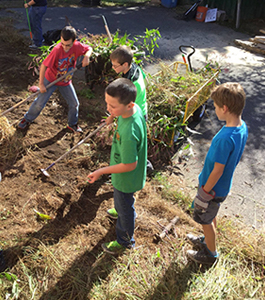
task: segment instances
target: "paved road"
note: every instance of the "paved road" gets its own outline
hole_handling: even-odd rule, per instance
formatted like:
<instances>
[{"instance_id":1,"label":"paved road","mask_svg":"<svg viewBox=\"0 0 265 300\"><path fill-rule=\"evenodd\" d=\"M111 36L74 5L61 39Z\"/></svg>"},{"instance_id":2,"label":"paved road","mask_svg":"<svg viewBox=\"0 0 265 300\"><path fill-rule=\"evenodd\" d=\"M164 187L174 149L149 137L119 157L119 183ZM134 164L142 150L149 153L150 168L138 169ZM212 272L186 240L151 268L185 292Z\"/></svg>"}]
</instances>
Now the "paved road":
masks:
<instances>
[{"instance_id":1,"label":"paved road","mask_svg":"<svg viewBox=\"0 0 265 300\"><path fill-rule=\"evenodd\" d=\"M220 74L220 82L231 81L237 81L241 83L247 94L247 103L243 116L249 128L249 137L243 158L235 173L233 186L231 193L221 211L223 214L239 216L246 224L265 229L264 220L265 211L264 180L264 160L265 132L264 128L265 104L264 100L265 88L264 78L265 74L265 57L249 53L234 46L234 39L248 40L250 37L214 23L200 23L193 20L188 22L177 19L175 10L160 7L142 6L141 7L121 8L115 7L109 8L103 7L91 8L87 7L57 8L48 8L43 23L43 30L59 29L66 25L66 17L76 29L94 34L106 33L100 14L104 14L109 24L109 29L113 34L118 28L122 35L126 32L132 35L143 34L146 28L150 29L159 28L162 38L159 42L160 47L155 52L155 56L166 62L181 60L180 52L178 48L181 44L192 45L197 49L192 58L193 68L201 67L205 62L207 56L222 65L225 71ZM202 163L213 136L223 124L218 121L214 114L213 106L211 103L208 108L208 115L196 128L202 135L193 134L190 139L194 142L193 151L196 155L189 159L188 163L190 167L188 176L195 182L202 167ZM25 9L16 9L0 10L0 16L10 16L15 17L15 26L28 35L26 22ZM145 67L151 74L158 66L151 65Z\"/></svg>"}]
</instances>

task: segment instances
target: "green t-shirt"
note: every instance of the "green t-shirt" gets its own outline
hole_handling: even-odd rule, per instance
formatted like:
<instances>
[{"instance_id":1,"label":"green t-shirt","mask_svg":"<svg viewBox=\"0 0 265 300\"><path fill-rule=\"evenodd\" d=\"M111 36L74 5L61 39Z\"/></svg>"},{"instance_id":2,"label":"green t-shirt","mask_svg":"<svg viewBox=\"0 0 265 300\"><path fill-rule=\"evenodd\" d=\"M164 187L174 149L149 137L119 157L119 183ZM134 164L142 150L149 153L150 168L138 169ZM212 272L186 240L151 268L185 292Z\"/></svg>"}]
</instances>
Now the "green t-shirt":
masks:
<instances>
[{"instance_id":1,"label":"green t-shirt","mask_svg":"<svg viewBox=\"0 0 265 300\"><path fill-rule=\"evenodd\" d=\"M122 75L125 78L127 78L133 82L137 89L137 95L135 101L136 104L140 107L142 111L144 116L147 115L148 111L147 104L146 93L145 78L146 76L140 67L134 63L132 63L132 65L130 69L127 73Z\"/></svg>"},{"instance_id":2,"label":"green t-shirt","mask_svg":"<svg viewBox=\"0 0 265 300\"><path fill-rule=\"evenodd\" d=\"M115 165L120 163L129 164L137 161L137 166L133 171L122 173L112 174L112 185L118 190L125 193L133 193L143 188L145 184L146 178L147 150L147 142L146 123L142 113L138 105L136 105L137 111L131 116L127 118L118 117L116 130L115 131L112 144L110 160L110 165Z\"/></svg>"}]
</instances>

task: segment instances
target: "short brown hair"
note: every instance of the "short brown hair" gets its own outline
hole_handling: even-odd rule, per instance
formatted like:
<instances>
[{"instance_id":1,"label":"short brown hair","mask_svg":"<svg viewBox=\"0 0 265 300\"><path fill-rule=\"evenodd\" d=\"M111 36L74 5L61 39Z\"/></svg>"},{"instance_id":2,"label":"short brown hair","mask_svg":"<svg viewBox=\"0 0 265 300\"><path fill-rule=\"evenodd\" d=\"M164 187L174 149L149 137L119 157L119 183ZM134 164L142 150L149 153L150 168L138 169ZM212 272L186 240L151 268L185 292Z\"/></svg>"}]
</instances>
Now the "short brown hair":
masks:
<instances>
[{"instance_id":1,"label":"short brown hair","mask_svg":"<svg viewBox=\"0 0 265 300\"><path fill-rule=\"evenodd\" d=\"M130 47L126 46L120 46L114 50L111 54L110 56L110 60L115 60L120 64L122 65L123 64L126 62L129 64L127 65L131 65L133 58L133 53Z\"/></svg>"},{"instance_id":2,"label":"short brown hair","mask_svg":"<svg viewBox=\"0 0 265 300\"><path fill-rule=\"evenodd\" d=\"M217 106L222 107L226 105L230 113L239 116L241 115L245 105L246 94L245 94L244 90L240 84L235 82L228 82L218 86L212 91L211 96L211 97Z\"/></svg>"},{"instance_id":3,"label":"short brown hair","mask_svg":"<svg viewBox=\"0 0 265 300\"><path fill-rule=\"evenodd\" d=\"M125 78L118 78L112 82L106 87L105 92L109 95L114 98L117 98L119 103L126 105L130 103L131 102L135 102L137 91L135 86L129 79Z\"/></svg>"},{"instance_id":4,"label":"short brown hair","mask_svg":"<svg viewBox=\"0 0 265 300\"><path fill-rule=\"evenodd\" d=\"M75 28L74 28L71 26L66 26L62 29L61 34L61 38L62 36L64 40L67 41L71 39L72 39L73 43L75 41L76 37L76 32Z\"/></svg>"}]
</instances>

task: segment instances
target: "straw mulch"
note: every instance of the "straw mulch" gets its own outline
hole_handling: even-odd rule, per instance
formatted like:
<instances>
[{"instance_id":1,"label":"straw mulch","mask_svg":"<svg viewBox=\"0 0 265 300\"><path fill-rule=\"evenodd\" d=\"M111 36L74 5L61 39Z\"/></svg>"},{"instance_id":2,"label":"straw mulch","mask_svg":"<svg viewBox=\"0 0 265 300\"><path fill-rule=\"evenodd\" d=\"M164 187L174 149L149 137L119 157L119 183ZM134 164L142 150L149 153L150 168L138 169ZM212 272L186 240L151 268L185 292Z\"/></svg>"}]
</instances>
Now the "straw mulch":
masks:
<instances>
[{"instance_id":1,"label":"straw mulch","mask_svg":"<svg viewBox=\"0 0 265 300\"><path fill-rule=\"evenodd\" d=\"M23 141L21 136L20 138L14 127L10 126L9 122L6 117L0 117L0 165L5 166L3 167L9 166L15 163L20 154L22 153L23 149Z\"/></svg>"}]
</instances>

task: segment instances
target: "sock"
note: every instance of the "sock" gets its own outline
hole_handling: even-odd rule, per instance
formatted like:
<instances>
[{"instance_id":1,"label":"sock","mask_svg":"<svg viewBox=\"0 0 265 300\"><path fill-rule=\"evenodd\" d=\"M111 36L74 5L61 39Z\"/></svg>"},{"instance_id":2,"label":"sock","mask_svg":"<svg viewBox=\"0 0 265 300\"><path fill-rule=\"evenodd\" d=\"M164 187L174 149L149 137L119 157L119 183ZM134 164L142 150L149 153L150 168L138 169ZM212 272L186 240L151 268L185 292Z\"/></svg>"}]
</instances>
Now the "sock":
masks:
<instances>
[{"instance_id":1,"label":"sock","mask_svg":"<svg viewBox=\"0 0 265 300\"><path fill-rule=\"evenodd\" d=\"M215 257L216 257L218 253L217 253L216 249L215 251L208 251Z\"/></svg>"}]
</instances>

